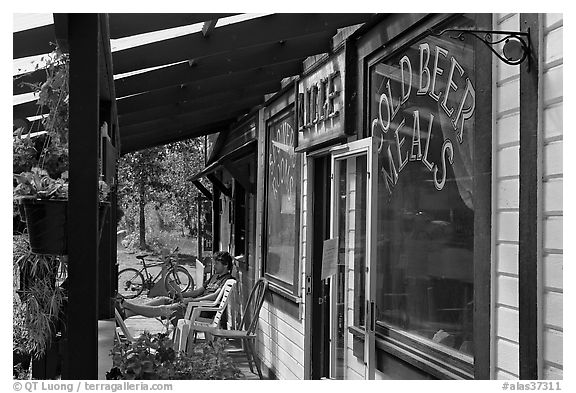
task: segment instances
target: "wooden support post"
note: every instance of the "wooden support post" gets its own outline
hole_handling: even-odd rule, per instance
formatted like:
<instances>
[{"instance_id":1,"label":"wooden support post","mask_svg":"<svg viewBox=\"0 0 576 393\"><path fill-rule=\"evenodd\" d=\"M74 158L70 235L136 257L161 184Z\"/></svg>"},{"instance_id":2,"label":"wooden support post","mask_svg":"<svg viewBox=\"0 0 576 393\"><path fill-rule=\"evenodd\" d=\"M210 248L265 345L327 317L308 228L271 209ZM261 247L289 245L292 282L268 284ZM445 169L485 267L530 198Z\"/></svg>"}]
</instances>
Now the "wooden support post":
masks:
<instances>
[{"instance_id":1,"label":"wooden support post","mask_svg":"<svg viewBox=\"0 0 576 393\"><path fill-rule=\"evenodd\" d=\"M539 72L538 55L539 51L538 28L538 14L520 14L520 31L530 31L530 36L532 52L520 66L520 168L519 191L519 253L518 257L519 281L519 378L525 380L534 380L538 379L538 278L538 246L539 242L538 233L538 164L539 160L538 149L538 76Z\"/></svg>"},{"instance_id":2,"label":"wooden support post","mask_svg":"<svg viewBox=\"0 0 576 393\"><path fill-rule=\"evenodd\" d=\"M213 204L212 202L213 209L213 216L212 220L213 224L213 231L212 233L213 237L212 248L212 252L219 251L220 249L220 225L221 227L220 218L221 213L220 208L220 192L217 188L213 188Z\"/></svg>"},{"instance_id":3,"label":"wooden support post","mask_svg":"<svg viewBox=\"0 0 576 393\"><path fill-rule=\"evenodd\" d=\"M64 357L63 379L97 379L98 373L98 238L98 199L99 105L100 16L96 14L68 14L68 41L70 52L69 179L68 226L69 264L68 269L69 289L67 330L68 338L67 350Z\"/></svg>"}]
</instances>

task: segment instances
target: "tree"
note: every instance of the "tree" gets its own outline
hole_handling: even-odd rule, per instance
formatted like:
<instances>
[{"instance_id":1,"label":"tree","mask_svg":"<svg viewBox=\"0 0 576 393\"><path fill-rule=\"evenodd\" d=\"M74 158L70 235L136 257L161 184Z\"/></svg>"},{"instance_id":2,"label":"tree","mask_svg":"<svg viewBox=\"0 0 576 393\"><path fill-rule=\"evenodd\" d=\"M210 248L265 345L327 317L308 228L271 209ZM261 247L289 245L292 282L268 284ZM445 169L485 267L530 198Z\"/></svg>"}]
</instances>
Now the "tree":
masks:
<instances>
[{"instance_id":1,"label":"tree","mask_svg":"<svg viewBox=\"0 0 576 393\"><path fill-rule=\"evenodd\" d=\"M120 161L119 172L119 197L123 205L135 202L138 204L139 216L139 248L143 250L147 249L146 238L146 229L144 209L147 202L156 200L161 193L165 191L165 183L162 181L164 169L163 162L165 155L165 148L161 147L155 147L124 155Z\"/></svg>"},{"instance_id":2,"label":"tree","mask_svg":"<svg viewBox=\"0 0 576 393\"><path fill-rule=\"evenodd\" d=\"M136 222L138 223L139 237L139 247L144 250L147 246L146 241L146 217L143 210L146 204L151 202L155 204L155 211L161 224L168 223L166 227L172 227L173 222L178 222L181 228L186 228L190 236L195 236L198 227L197 218L197 201L198 191L189 179L204 168L205 157L204 146L204 137L187 140L124 155L120 161L119 174L119 199L125 212L125 222L130 230L136 230Z\"/></svg>"},{"instance_id":3,"label":"tree","mask_svg":"<svg viewBox=\"0 0 576 393\"><path fill-rule=\"evenodd\" d=\"M204 168L204 143L203 138L195 138L171 144L167 146L167 151L164 163L165 167L165 180L168 184L168 189L177 213L191 236L195 235L196 228L198 228L197 217L197 197L199 193L191 181L192 176L200 171Z\"/></svg>"}]
</instances>

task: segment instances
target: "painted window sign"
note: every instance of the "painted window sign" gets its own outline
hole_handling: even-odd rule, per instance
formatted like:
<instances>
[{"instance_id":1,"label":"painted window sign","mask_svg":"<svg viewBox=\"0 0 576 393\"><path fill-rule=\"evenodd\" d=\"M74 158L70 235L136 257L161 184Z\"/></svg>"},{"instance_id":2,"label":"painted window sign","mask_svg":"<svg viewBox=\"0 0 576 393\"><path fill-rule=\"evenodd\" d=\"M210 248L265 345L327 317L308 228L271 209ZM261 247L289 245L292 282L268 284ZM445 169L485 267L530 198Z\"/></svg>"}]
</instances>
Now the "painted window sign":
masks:
<instances>
[{"instance_id":1,"label":"painted window sign","mask_svg":"<svg viewBox=\"0 0 576 393\"><path fill-rule=\"evenodd\" d=\"M299 165L298 156L294 150L295 137L294 120L294 114L293 110L286 115L268 124L268 170L267 233L268 245L265 272L290 285L294 284L295 249L296 245L296 231L297 183L299 179Z\"/></svg>"},{"instance_id":2,"label":"painted window sign","mask_svg":"<svg viewBox=\"0 0 576 393\"><path fill-rule=\"evenodd\" d=\"M327 62L314 72L303 79L298 86L298 147L306 148L340 137L344 134L343 119L343 102L344 96L343 87L344 73L343 68L344 56L342 52Z\"/></svg>"},{"instance_id":3,"label":"painted window sign","mask_svg":"<svg viewBox=\"0 0 576 393\"><path fill-rule=\"evenodd\" d=\"M387 189L390 194L402 171L408 162L420 161L431 173L435 189L441 190L445 185L448 165L454 165L455 151L471 137L474 121L475 99L475 88L466 70L467 57L463 51L463 46L448 42L434 43L432 39L418 43L396 61L378 64L374 70L375 74L372 79L374 92L371 105L371 124L372 134L381 138L378 151L385 159L381 171L387 180ZM430 146L439 142L440 149Z\"/></svg>"},{"instance_id":4,"label":"painted window sign","mask_svg":"<svg viewBox=\"0 0 576 393\"><path fill-rule=\"evenodd\" d=\"M370 68L370 104L369 117L372 134L379 142L378 146L377 265L376 316L378 324L394 327L411 333L434 345L442 345L463 354L473 356L473 247L474 243L473 148L476 97L474 52L470 44L461 41L428 36L376 63Z\"/></svg>"}]
</instances>

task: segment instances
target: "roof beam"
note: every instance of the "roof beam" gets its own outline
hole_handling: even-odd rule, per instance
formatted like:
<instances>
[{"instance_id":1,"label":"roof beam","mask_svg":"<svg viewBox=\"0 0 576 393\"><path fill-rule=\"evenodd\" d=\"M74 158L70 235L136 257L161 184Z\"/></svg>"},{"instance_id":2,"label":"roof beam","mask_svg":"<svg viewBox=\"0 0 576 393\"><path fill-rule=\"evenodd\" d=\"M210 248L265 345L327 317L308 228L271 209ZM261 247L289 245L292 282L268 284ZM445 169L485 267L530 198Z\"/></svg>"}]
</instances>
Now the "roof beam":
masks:
<instances>
[{"instance_id":1,"label":"roof beam","mask_svg":"<svg viewBox=\"0 0 576 393\"><path fill-rule=\"evenodd\" d=\"M206 175L206 176L219 191L230 198L232 197L232 191L230 187L226 187L213 173L211 173Z\"/></svg>"},{"instance_id":2,"label":"roof beam","mask_svg":"<svg viewBox=\"0 0 576 393\"><path fill-rule=\"evenodd\" d=\"M212 200L212 195L210 191L199 181L201 180L193 180L192 183L196 186L199 191L209 199Z\"/></svg>"},{"instance_id":3,"label":"roof beam","mask_svg":"<svg viewBox=\"0 0 576 393\"><path fill-rule=\"evenodd\" d=\"M218 19L215 19L211 20L204 22L202 29L202 33L205 38L207 38L212 32L215 28Z\"/></svg>"},{"instance_id":4,"label":"roof beam","mask_svg":"<svg viewBox=\"0 0 576 393\"><path fill-rule=\"evenodd\" d=\"M48 25L25 30L13 33L13 58L15 59L49 53L53 51L56 40L54 24Z\"/></svg>"},{"instance_id":5,"label":"roof beam","mask_svg":"<svg viewBox=\"0 0 576 393\"><path fill-rule=\"evenodd\" d=\"M352 14L336 13L334 14L274 14L235 24L220 27L214 31L209 40L205 39L202 32L194 33L115 52L113 53L115 74L119 74L198 58L247 47L315 34L324 31L335 33L337 28L364 22L373 14Z\"/></svg>"},{"instance_id":6,"label":"roof beam","mask_svg":"<svg viewBox=\"0 0 576 393\"><path fill-rule=\"evenodd\" d=\"M140 136L134 136L130 138L122 138L121 149L121 154L124 154L148 148L193 138L214 133L220 131L228 126L233 119L228 119L217 123L210 124L209 126L191 127L171 133L159 133L148 135L144 137Z\"/></svg>"},{"instance_id":7,"label":"roof beam","mask_svg":"<svg viewBox=\"0 0 576 393\"><path fill-rule=\"evenodd\" d=\"M210 95L193 100L166 105L159 106L136 112L131 112L120 116L120 125L125 126L166 117L170 117L185 114L189 112L206 109L220 105L224 102L235 102L250 99L264 98L265 94L275 92L280 88L280 84L275 81L257 85Z\"/></svg>"},{"instance_id":8,"label":"roof beam","mask_svg":"<svg viewBox=\"0 0 576 393\"><path fill-rule=\"evenodd\" d=\"M181 128L185 128L197 125L207 125L220 119L233 118L240 116L259 103L264 100L262 96L258 98L235 103L224 103L220 106L194 112L190 112L186 114L169 118L163 118L156 120L144 122L127 126L121 128L121 135L127 137L136 134L143 134L156 132L160 133L164 131Z\"/></svg>"},{"instance_id":9,"label":"roof beam","mask_svg":"<svg viewBox=\"0 0 576 393\"><path fill-rule=\"evenodd\" d=\"M110 34L112 39L116 39L150 32L194 24L223 18L235 15L234 13L185 13L181 14L175 13L166 13L160 14L154 13L150 14L140 13L110 13Z\"/></svg>"},{"instance_id":10,"label":"roof beam","mask_svg":"<svg viewBox=\"0 0 576 393\"><path fill-rule=\"evenodd\" d=\"M291 61L302 61L309 56L330 51L330 35L324 32L313 36L284 41L283 43L275 42L194 60L193 65L186 62L114 80L118 97L140 93L145 90L151 90L178 85L216 76L258 68Z\"/></svg>"},{"instance_id":11,"label":"roof beam","mask_svg":"<svg viewBox=\"0 0 576 393\"><path fill-rule=\"evenodd\" d=\"M43 114L48 114L49 110L47 106L39 106L36 99L35 100L13 106L13 118L24 118L36 116Z\"/></svg>"},{"instance_id":12,"label":"roof beam","mask_svg":"<svg viewBox=\"0 0 576 393\"><path fill-rule=\"evenodd\" d=\"M13 95L25 94L33 92L33 88L26 84L43 84L46 80L46 69L39 69L25 74L16 75L18 76L13 77Z\"/></svg>"},{"instance_id":13,"label":"roof beam","mask_svg":"<svg viewBox=\"0 0 576 393\"><path fill-rule=\"evenodd\" d=\"M110 14L110 38L115 39L161 30L203 22L208 20L219 19L238 14L232 13L220 14L208 13L194 14L196 13L184 14L173 14L118 13L114 14ZM42 26L13 33L13 59L44 54L51 52L55 47L51 43L56 43L57 37L54 24ZM65 36L57 34L62 38ZM53 17L57 18L56 13Z\"/></svg>"},{"instance_id":14,"label":"roof beam","mask_svg":"<svg viewBox=\"0 0 576 393\"><path fill-rule=\"evenodd\" d=\"M129 97L123 98L118 100L118 108L119 114L142 110L156 106L160 103L173 103L201 98L206 95L219 93L240 88L254 84L258 84L275 81L279 84L280 80L285 77L299 74L302 69L302 62L295 62L293 63L285 63L268 67L225 75L213 78L198 81L176 87L171 87L152 91Z\"/></svg>"}]
</instances>

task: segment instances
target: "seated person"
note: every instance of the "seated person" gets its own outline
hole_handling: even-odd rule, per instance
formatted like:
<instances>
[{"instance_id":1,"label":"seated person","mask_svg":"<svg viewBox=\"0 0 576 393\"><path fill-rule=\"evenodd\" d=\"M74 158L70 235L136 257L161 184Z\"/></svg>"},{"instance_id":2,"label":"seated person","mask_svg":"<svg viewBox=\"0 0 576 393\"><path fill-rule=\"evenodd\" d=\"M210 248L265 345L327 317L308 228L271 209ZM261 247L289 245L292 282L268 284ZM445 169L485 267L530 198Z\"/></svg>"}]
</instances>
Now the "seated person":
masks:
<instances>
[{"instance_id":1,"label":"seated person","mask_svg":"<svg viewBox=\"0 0 576 393\"><path fill-rule=\"evenodd\" d=\"M234 278L230 273L233 266L231 255L225 251L220 251L213 254L214 266L214 274L203 286L196 289L180 293L176 300L170 298L165 296L157 297L143 304L137 304L128 301L121 297L115 298L115 307L119 312L123 319L136 315L140 315L148 317L163 318L169 318L175 326L178 320L183 318L187 307L187 304L192 301L210 301L216 299L219 291L228 279Z\"/></svg>"}]
</instances>

